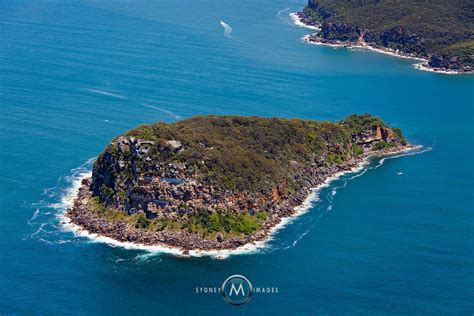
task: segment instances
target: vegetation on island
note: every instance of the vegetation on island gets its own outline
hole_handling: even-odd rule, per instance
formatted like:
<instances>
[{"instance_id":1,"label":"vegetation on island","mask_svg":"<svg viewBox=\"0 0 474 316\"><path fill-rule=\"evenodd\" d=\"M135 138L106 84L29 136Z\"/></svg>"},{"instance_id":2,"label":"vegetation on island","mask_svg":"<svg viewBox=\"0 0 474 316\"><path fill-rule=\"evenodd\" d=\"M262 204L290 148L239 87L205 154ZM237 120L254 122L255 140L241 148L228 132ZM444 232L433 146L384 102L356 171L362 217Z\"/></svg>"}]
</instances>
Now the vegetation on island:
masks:
<instances>
[{"instance_id":1,"label":"vegetation on island","mask_svg":"<svg viewBox=\"0 0 474 316\"><path fill-rule=\"evenodd\" d=\"M268 216L268 212L264 211L259 211L252 215L247 212L239 212L235 213L218 210L212 213L205 210L198 212L194 212L181 215L179 219L171 219L164 217L159 217L152 219L147 218L144 212L130 214L112 207L107 207L106 202L101 202L99 197L95 196L89 202L89 209L101 218L105 219L110 222L119 221L127 223L130 228L149 231L165 231L178 232L183 230L207 238L213 238L218 234L229 237L236 236L248 235L261 229L261 225Z\"/></svg>"},{"instance_id":2,"label":"vegetation on island","mask_svg":"<svg viewBox=\"0 0 474 316\"><path fill-rule=\"evenodd\" d=\"M91 188L93 196L89 201L89 207L100 217L110 222L117 221L124 222L132 229L160 232L165 231L177 232L185 231L205 238L247 236L260 230L266 219L284 198L298 191L308 179L308 171L318 169L323 171L342 164L363 154L367 150L375 150L407 144L399 129L391 128L377 117L365 114L350 116L338 122L322 122L294 119L230 116L198 116L169 124L161 122L137 127L114 139L97 159L94 166Z\"/></svg>"},{"instance_id":3,"label":"vegetation on island","mask_svg":"<svg viewBox=\"0 0 474 316\"><path fill-rule=\"evenodd\" d=\"M283 167L295 160L301 166L308 166L314 162L315 157L320 157L324 160L331 155L338 157L343 162L351 156L352 136L379 127L389 127L377 117L366 114L363 115L353 115L337 123L292 119L228 116L198 116L172 124L160 123L149 125L143 125L126 133L125 136L133 136L139 139L148 140L163 144L170 139L179 141L186 149L175 155L159 150L153 152L153 158L163 162L178 161L191 165L202 176L204 181L226 190L239 191L267 191L285 179L291 183L293 169ZM398 132L396 136L400 141L405 142L400 130L394 129ZM333 163L330 158L324 162L329 165ZM107 150L113 150L113 143Z\"/></svg>"}]
</instances>

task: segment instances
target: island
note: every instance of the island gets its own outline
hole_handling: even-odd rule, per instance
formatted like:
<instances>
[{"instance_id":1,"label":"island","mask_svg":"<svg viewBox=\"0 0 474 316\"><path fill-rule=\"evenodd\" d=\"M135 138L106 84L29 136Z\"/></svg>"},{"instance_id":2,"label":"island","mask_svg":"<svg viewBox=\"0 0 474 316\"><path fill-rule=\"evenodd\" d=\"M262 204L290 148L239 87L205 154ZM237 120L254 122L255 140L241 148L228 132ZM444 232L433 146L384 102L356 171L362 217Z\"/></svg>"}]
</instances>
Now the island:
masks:
<instances>
[{"instance_id":1,"label":"island","mask_svg":"<svg viewBox=\"0 0 474 316\"><path fill-rule=\"evenodd\" d=\"M231 249L266 239L283 219L293 216L297 208L317 186L338 173L351 171L372 156L391 154L413 148L405 139L400 129L390 127L377 117L366 114L350 116L338 122L321 122L309 120L235 116L198 116L172 123L158 123L139 126L114 139L97 158L94 164L91 177L84 178L73 205L66 213L70 221L88 232L126 242L149 245L161 245L177 248L188 254L190 250L210 250Z\"/></svg>"},{"instance_id":2,"label":"island","mask_svg":"<svg viewBox=\"0 0 474 316\"><path fill-rule=\"evenodd\" d=\"M460 0L415 1L409 0L369 0L365 1L345 0L309 0L303 11L296 14L297 22L319 30L315 33L307 36L303 39L310 43L314 43L349 47L356 46L363 46L406 57L413 57L422 59L419 69L450 73L472 73L474 68L474 32L473 5L472 1Z\"/></svg>"}]
</instances>

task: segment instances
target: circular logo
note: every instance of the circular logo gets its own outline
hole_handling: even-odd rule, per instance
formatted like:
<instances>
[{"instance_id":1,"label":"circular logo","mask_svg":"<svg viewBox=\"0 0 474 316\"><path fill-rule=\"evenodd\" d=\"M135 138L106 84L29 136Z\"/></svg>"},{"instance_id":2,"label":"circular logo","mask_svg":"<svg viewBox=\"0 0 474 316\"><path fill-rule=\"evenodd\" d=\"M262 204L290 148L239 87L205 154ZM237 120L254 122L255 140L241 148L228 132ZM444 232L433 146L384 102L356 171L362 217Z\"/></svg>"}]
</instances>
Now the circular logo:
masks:
<instances>
[{"instance_id":1,"label":"circular logo","mask_svg":"<svg viewBox=\"0 0 474 316\"><path fill-rule=\"evenodd\" d=\"M221 287L221 292L225 300L229 303L233 305L241 305L245 303L249 300L252 295L253 290L251 282L245 277L241 275L232 275L224 281Z\"/></svg>"}]
</instances>

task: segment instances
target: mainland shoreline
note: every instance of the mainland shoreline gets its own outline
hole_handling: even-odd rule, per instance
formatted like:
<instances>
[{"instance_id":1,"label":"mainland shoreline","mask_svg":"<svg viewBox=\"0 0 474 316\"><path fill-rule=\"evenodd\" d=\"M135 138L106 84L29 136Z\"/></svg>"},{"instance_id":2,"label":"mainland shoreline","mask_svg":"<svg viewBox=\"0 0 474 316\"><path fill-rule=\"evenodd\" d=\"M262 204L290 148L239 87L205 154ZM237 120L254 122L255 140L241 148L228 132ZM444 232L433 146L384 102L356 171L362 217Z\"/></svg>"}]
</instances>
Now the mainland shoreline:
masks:
<instances>
[{"instance_id":1,"label":"mainland shoreline","mask_svg":"<svg viewBox=\"0 0 474 316\"><path fill-rule=\"evenodd\" d=\"M314 33L306 35L301 39L304 43L316 45L320 45L338 48L358 48L365 49L384 54L400 58L417 60L421 63L413 64L414 68L418 70L442 74L453 75L469 74L470 72L450 70L428 66L428 59L416 55L394 50L383 46L369 44L361 39L355 42L351 41L336 41L326 40L319 36L319 31L321 31L322 25L321 23L316 23L309 20L303 12L289 13L291 19L296 26L318 31Z\"/></svg>"}]
</instances>

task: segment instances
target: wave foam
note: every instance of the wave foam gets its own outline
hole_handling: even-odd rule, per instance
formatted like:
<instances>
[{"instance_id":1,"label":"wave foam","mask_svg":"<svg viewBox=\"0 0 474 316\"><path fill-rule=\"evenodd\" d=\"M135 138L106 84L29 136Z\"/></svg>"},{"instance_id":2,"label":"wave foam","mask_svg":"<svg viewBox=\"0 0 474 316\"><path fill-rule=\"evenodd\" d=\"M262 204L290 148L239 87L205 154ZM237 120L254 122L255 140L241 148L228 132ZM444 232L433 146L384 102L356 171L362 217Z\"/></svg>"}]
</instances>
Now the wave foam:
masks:
<instances>
[{"instance_id":1,"label":"wave foam","mask_svg":"<svg viewBox=\"0 0 474 316\"><path fill-rule=\"evenodd\" d=\"M34 223L35 219L39 216L41 212L40 212L39 208L36 208L36 209L32 216L32 217L26 222L30 225Z\"/></svg>"},{"instance_id":2,"label":"wave foam","mask_svg":"<svg viewBox=\"0 0 474 316\"><path fill-rule=\"evenodd\" d=\"M292 20L294 25L300 27L318 31L322 29L320 27L307 25L300 21L300 19L296 13L289 13L289 15L291 19Z\"/></svg>"},{"instance_id":3,"label":"wave foam","mask_svg":"<svg viewBox=\"0 0 474 316\"><path fill-rule=\"evenodd\" d=\"M463 74L463 72L456 71L452 70L443 70L432 68L427 66L427 60L423 60L423 62L415 64L414 63L414 68L419 70L436 73L440 74L453 75Z\"/></svg>"},{"instance_id":4,"label":"wave foam","mask_svg":"<svg viewBox=\"0 0 474 316\"><path fill-rule=\"evenodd\" d=\"M90 177L91 173L82 173L80 177L76 175L70 189L66 191L64 196L56 207L62 208L62 212L57 215L63 227L64 231L68 231L79 237L85 237L96 243L105 243L112 247L120 247L125 249L142 250L152 253L158 254L162 253L169 254L181 257L212 257L218 259L225 259L232 255L256 253L267 246L268 242L272 240L275 233L293 221L297 217L307 212L318 199L317 191L319 190L319 187L314 189L312 191L299 207L297 207L294 215L290 217L286 217L281 220L279 224L272 228L267 239L250 244L244 245L235 249L217 250L191 250L188 254L184 254L182 249L165 245L148 245L130 242L123 242L101 235L89 232L80 226L73 223L66 215L66 210L72 206L78 191L81 185L82 179ZM320 187L327 186L326 181Z\"/></svg>"},{"instance_id":5,"label":"wave foam","mask_svg":"<svg viewBox=\"0 0 474 316\"><path fill-rule=\"evenodd\" d=\"M314 41L309 40L309 34L301 38L302 42L309 44L337 48L344 48L348 49L352 51L370 51L395 57L404 59L417 60L423 63L427 62L427 60L423 58L405 55L398 53L394 51L390 51L386 49L377 48L369 45L356 45L348 46L343 43L339 44L333 43L325 43Z\"/></svg>"},{"instance_id":6,"label":"wave foam","mask_svg":"<svg viewBox=\"0 0 474 316\"><path fill-rule=\"evenodd\" d=\"M342 187L346 187L347 181L358 177L365 173L368 169L365 167L371 162L367 159L351 170L339 172L328 178L321 184L311 190L311 192L306 198L301 205L295 208L295 212L292 216L282 218L280 222L270 230L267 239L249 244L244 245L235 249L227 250L191 250L188 254L184 254L182 249L165 245L150 245L128 242L123 242L104 236L89 232L81 227L71 222L65 213L68 208L72 207L74 200L81 185L82 179L90 177L91 171L84 171L82 167L78 168L81 172L74 173L71 177L71 186L65 193L61 200L55 207L62 209L58 216L64 230L72 232L76 236L88 238L91 242L100 243L104 243L112 247L120 247L126 249L140 250L147 251L150 255L163 253L181 257L211 257L217 259L225 259L232 255L249 254L257 253L268 246L269 242L273 240L276 233L301 215L307 213L319 199L319 191L324 188L328 187L330 183L346 174L358 173L347 179ZM421 145L396 155L383 157L373 169L378 168L387 159L418 154L431 150L431 147L421 150ZM314 224L295 240L290 247L295 246L302 238L308 234L311 229L315 224ZM331 198L336 194L335 187L331 192ZM329 211L333 208L331 203L326 210ZM318 220L324 215L320 214ZM147 255L142 258L149 258Z\"/></svg>"},{"instance_id":7,"label":"wave foam","mask_svg":"<svg viewBox=\"0 0 474 316\"><path fill-rule=\"evenodd\" d=\"M383 164L386 160L391 159L407 156L410 156L419 154L431 151L433 147L428 147L424 148L421 146L416 146L409 151L403 152L399 154L382 157L378 163L374 168L375 169L376 169L383 165Z\"/></svg>"}]
</instances>

